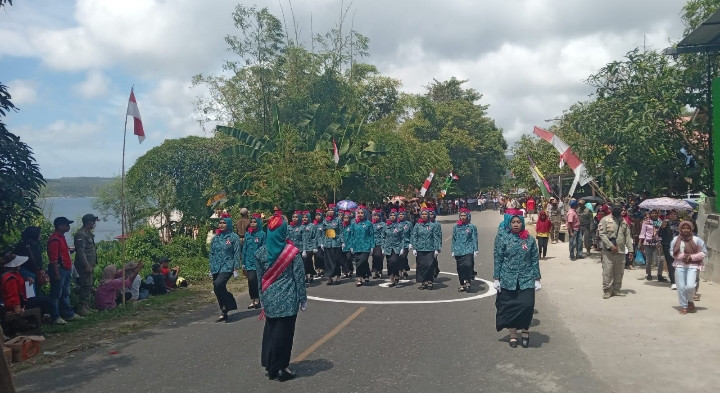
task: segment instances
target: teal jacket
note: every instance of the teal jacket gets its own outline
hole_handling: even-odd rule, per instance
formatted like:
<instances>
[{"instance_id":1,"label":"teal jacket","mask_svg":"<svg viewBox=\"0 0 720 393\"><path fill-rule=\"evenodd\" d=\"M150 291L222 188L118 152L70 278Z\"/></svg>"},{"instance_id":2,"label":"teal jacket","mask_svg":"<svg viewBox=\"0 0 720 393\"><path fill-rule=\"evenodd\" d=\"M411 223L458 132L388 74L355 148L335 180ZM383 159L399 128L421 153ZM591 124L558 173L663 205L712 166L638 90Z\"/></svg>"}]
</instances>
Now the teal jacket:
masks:
<instances>
[{"instance_id":1,"label":"teal jacket","mask_svg":"<svg viewBox=\"0 0 720 393\"><path fill-rule=\"evenodd\" d=\"M499 280L502 288L510 290L534 288L534 281L541 279L539 264L539 258L537 246L534 238L530 235L524 240L518 236L508 232L507 230L501 229L496 236L494 248L494 268L493 277Z\"/></svg>"},{"instance_id":2,"label":"teal jacket","mask_svg":"<svg viewBox=\"0 0 720 393\"><path fill-rule=\"evenodd\" d=\"M410 241L413 225L412 223L406 220L403 221L395 223L398 229L399 228L403 233L403 245L402 247L407 249L411 243Z\"/></svg>"},{"instance_id":3,"label":"teal jacket","mask_svg":"<svg viewBox=\"0 0 720 393\"><path fill-rule=\"evenodd\" d=\"M212 274L224 272L223 273L231 272L239 267L241 249L239 236L233 232L227 232L214 235L211 241L209 254L210 270Z\"/></svg>"},{"instance_id":4,"label":"teal jacket","mask_svg":"<svg viewBox=\"0 0 720 393\"><path fill-rule=\"evenodd\" d=\"M351 246L350 241L351 239L350 234L351 236L352 221L349 225L345 226L340 225L342 229L341 234L341 242L342 252L350 252Z\"/></svg>"},{"instance_id":5,"label":"teal jacket","mask_svg":"<svg viewBox=\"0 0 720 393\"><path fill-rule=\"evenodd\" d=\"M349 238L350 247L356 253L370 252L374 248L376 244L373 224L369 220L364 220L360 222L353 222L350 226L350 240Z\"/></svg>"},{"instance_id":6,"label":"teal jacket","mask_svg":"<svg viewBox=\"0 0 720 393\"><path fill-rule=\"evenodd\" d=\"M318 245L317 244L317 230L316 225L312 223L307 223L309 224L302 225L302 247L298 247L303 251L312 251L313 249L317 249Z\"/></svg>"},{"instance_id":7,"label":"teal jacket","mask_svg":"<svg viewBox=\"0 0 720 393\"><path fill-rule=\"evenodd\" d=\"M266 233L262 230L259 230L252 233L248 230L245 234L242 250L242 262L243 266L246 271L252 271L257 270L255 254L259 248L265 244Z\"/></svg>"},{"instance_id":8,"label":"teal jacket","mask_svg":"<svg viewBox=\"0 0 720 393\"><path fill-rule=\"evenodd\" d=\"M280 275L276 280L266 291L262 292L262 277L270 266L267 265L268 254L267 249L264 245L255 253L257 264L258 288L260 292L260 299L266 316L272 318L277 318L297 315L300 303L307 300L305 281L305 273L300 251L297 253L292 262Z\"/></svg>"},{"instance_id":9,"label":"teal jacket","mask_svg":"<svg viewBox=\"0 0 720 393\"><path fill-rule=\"evenodd\" d=\"M476 226L471 223L453 226L452 243L452 251L455 256L461 256L471 254L478 250L478 234Z\"/></svg>"},{"instance_id":10,"label":"teal jacket","mask_svg":"<svg viewBox=\"0 0 720 393\"><path fill-rule=\"evenodd\" d=\"M386 226L385 222L380 221L373 224L374 236L374 238L376 246L382 246L384 242L384 234L385 226Z\"/></svg>"},{"instance_id":11,"label":"teal jacket","mask_svg":"<svg viewBox=\"0 0 720 393\"><path fill-rule=\"evenodd\" d=\"M327 248L333 248L340 247L342 243L341 239L342 237L341 221L337 216L331 220L323 219L322 223L318 225L318 230L322 233L318 233L318 244L323 246ZM328 238L327 235L329 228L335 232L335 238Z\"/></svg>"},{"instance_id":12,"label":"teal jacket","mask_svg":"<svg viewBox=\"0 0 720 393\"><path fill-rule=\"evenodd\" d=\"M436 246L435 250L441 251L442 249L443 237L442 232L442 228L440 223L431 221L430 224L434 226L434 230Z\"/></svg>"},{"instance_id":13,"label":"teal jacket","mask_svg":"<svg viewBox=\"0 0 720 393\"><path fill-rule=\"evenodd\" d=\"M304 230L303 225L299 224L296 227L289 224L287 226L287 239L291 241L293 245L295 245L298 249L303 250L303 234Z\"/></svg>"},{"instance_id":14,"label":"teal jacket","mask_svg":"<svg viewBox=\"0 0 720 393\"><path fill-rule=\"evenodd\" d=\"M394 250L398 254L403 250L404 246L404 234L402 228L398 226L398 223L391 223L385 225L384 232L384 241L382 247L383 251L385 255L391 255Z\"/></svg>"},{"instance_id":15,"label":"teal jacket","mask_svg":"<svg viewBox=\"0 0 720 393\"><path fill-rule=\"evenodd\" d=\"M416 251L430 251L439 250L439 245L437 241L436 227L432 222L422 223L418 222L413 228L412 230L410 243Z\"/></svg>"}]
</instances>

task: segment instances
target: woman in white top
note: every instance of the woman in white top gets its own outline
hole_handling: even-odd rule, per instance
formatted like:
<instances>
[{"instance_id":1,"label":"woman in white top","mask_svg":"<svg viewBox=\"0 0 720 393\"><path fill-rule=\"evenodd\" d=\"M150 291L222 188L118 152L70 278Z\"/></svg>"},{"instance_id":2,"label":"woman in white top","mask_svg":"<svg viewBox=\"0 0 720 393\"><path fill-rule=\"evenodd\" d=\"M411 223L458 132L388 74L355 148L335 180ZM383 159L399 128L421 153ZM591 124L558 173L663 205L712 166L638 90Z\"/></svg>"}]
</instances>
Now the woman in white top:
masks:
<instances>
[{"instance_id":1,"label":"woman in white top","mask_svg":"<svg viewBox=\"0 0 720 393\"><path fill-rule=\"evenodd\" d=\"M693 234L693 224L688 221L682 221L678 226L680 234L672 240L670 247L674 260L675 274L679 300L681 308L680 313L685 314L696 311L693 299L698 271L705 271L704 260L707 254L707 249L703 240Z\"/></svg>"}]
</instances>

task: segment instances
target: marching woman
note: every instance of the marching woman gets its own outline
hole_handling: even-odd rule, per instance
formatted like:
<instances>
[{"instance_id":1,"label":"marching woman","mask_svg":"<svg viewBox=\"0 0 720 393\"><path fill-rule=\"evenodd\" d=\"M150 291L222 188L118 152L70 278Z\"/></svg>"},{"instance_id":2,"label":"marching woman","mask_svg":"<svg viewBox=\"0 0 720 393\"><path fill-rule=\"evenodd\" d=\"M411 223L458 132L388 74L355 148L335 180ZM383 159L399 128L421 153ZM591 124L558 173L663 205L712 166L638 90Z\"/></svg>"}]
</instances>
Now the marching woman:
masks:
<instances>
[{"instance_id":1,"label":"marching woman","mask_svg":"<svg viewBox=\"0 0 720 393\"><path fill-rule=\"evenodd\" d=\"M320 248L324 253L325 275L328 279L327 285L340 284L340 279L341 237L340 219L336 217L337 212L334 204L329 204L327 209L325 218L318 227L319 232L318 235Z\"/></svg>"},{"instance_id":2,"label":"marching woman","mask_svg":"<svg viewBox=\"0 0 720 393\"><path fill-rule=\"evenodd\" d=\"M428 204L429 214L431 225L432 223L435 227L436 241L441 247L442 243L442 231L441 224L436 221L436 214L432 206L433 205ZM434 278L437 278L440 272L439 267L437 256L435 256L434 259L433 264Z\"/></svg>"},{"instance_id":3,"label":"marching woman","mask_svg":"<svg viewBox=\"0 0 720 393\"><path fill-rule=\"evenodd\" d=\"M221 311L221 315L216 322L228 322L228 312L237 309L237 305L234 296L228 291L226 286L228 281L237 271L241 253L240 238L233 230L232 218L220 218L218 226L219 232L212 238L209 253L210 271L212 275L214 292L218 302Z\"/></svg>"},{"instance_id":4,"label":"marching woman","mask_svg":"<svg viewBox=\"0 0 720 393\"><path fill-rule=\"evenodd\" d=\"M287 232L287 238L292 244L301 249L302 249L303 230L301 222L301 210L295 210L291 217L291 221L288 225Z\"/></svg>"},{"instance_id":5,"label":"marching woman","mask_svg":"<svg viewBox=\"0 0 720 393\"><path fill-rule=\"evenodd\" d=\"M401 257L404 251L404 235L402 231L398 226L397 219L397 210L393 208L389 212L389 217L384 228L383 245L382 244L383 253L387 258L387 268L389 277L391 281L390 286L395 286L399 281L400 273Z\"/></svg>"},{"instance_id":6,"label":"marching woman","mask_svg":"<svg viewBox=\"0 0 720 393\"><path fill-rule=\"evenodd\" d=\"M251 302L247 309L256 308L260 308L260 301L259 301L257 268L255 254L258 249L265 244L266 234L262 229L262 220L260 214L253 214L248 227L244 236L244 240L242 250L242 262L244 271L248 281L248 286Z\"/></svg>"},{"instance_id":7,"label":"marching woman","mask_svg":"<svg viewBox=\"0 0 720 393\"><path fill-rule=\"evenodd\" d=\"M679 233L671 242L670 249L674 258L673 266L675 267L675 280L681 309L679 313L684 314L697 311L694 304L694 296L696 289L696 279L700 271L705 271L704 259L707 255L707 248L703 240L693 234L694 225L689 221L683 221L678 225Z\"/></svg>"},{"instance_id":8,"label":"marching woman","mask_svg":"<svg viewBox=\"0 0 720 393\"><path fill-rule=\"evenodd\" d=\"M408 279L408 273L410 269L408 259L408 253L411 245L410 238L413 226L411 222L407 221L407 214L405 208L398 208L397 221L397 227L402 231L403 235L403 251L400 255L401 262L400 266L401 274L404 279Z\"/></svg>"},{"instance_id":9,"label":"marching woman","mask_svg":"<svg viewBox=\"0 0 720 393\"><path fill-rule=\"evenodd\" d=\"M535 298L535 292L541 288L539 262L537 246L535 241L525 228L523 214L506 214L504 222L505 226L501 227L496 236L494 250L494 280L493 287L497 290L496 302L496 328L498 332L507 327L510 333L509 345L513 348L518 346L517 329L522 329L522 346L526 349L529 345L529 328L533 317Z\"/></svg>"},{"instance_id":10,"label":"marching woman","mask_svg":"<svg viewBox=\"0 0 720 393\"><path fill-rule=\"evenodd\" d=\"M353 263L357 277L356 287L362 286L363 282L368 283L371 274L370 270L369 261L370 252L375 248L375 240L373 224L366 218L369 214L366 206L360 205L356 211L356 218L350 227L350 235L348 240L353 258Z\"/></svg>"},{"instance_id":11,"label":"marching woman","mask_svg":"<svg viewBox=\"0 0 720 393\"><path fill-rule=\"evenodd\" d=\"M297 376L288 370L293 343L298 308L304 311L307 307L307 300L306 289L303 279L305 273L300 250L292 244L286 244L286 233L288 228L282 215L274 215L268 223L267 242L256 252L257 264L257 271L261 281L260 288L260 297L263 309L261 317L265 319L261 351L261 364L267 371L270 380L286 381Z\"/></svg>"},{"instance_id":12,"label":"marching woman","mask_svg":"<svg viewBox=\"0 0 720 393\"><path fill-rule=\"evenodd\" d=\"M473 278L473 258L477 256L478 248L478 234L476 226L470 222L469 212L465 209L462 209L459 215L459 219L453 228L452 241L452 256L454 256L457 264L457 271L460 282L460 286L457 292L469 292L471 287L471 282Z\"/></svg>"},{"instance_id":13,"label":"marching woman","mask_svg":"<svg viewBox=\"0 0 720 393\"><path fill-rule=\"evenodd\" d=\"M372 252L372 266L373 278L381 278L382 276L384 255L382 249L384 237L385 222L381 221L382 215L382 210L375 209L372 214L372 220L374 234L375 246Z\"/></svg>"},{"instance_id":14,"label":"marching woman","mask_svg":"<svg viewBox=\"0 0 720 393\"><path fill-rule=\"evenodd\" d=\"M313 257L316 247L315 232L313 223L310 220L310 211L303 211L301 214L302 242L301 240L302 257L306 275L305 282L308 283L312 282L316 272L313 266Z\"/></svg>"},{"instance_id":15,"label":"marching woman","mask_svg":"<svg viewBox=\"0 0 720 393\"><path fill-rule=\"evenodd\" d=\"M353 267L352 262L353 258L351 248L349 242L352 219L351 211L343 211L341 216L342 220L341 233L341 269L343 278L353 278Z\"/></svg>"},{"instance_id":16,"label":"marching woman","mask_svg":"<svg viewBox=\"0 0 720 393\"><path fill-rule=\"evenodd\" d=\"M324 252L319 248L319 244L321 239L321 231L319 230L319 226L322 222L323 216L323 209L315 209L315 217L312 223L312 237L314 264L315 270L317 275L321 277L323 276L325 267L324 262Z\"/></svg>"},{"instance_id":17,"label":"marching woman","mask_svg":"<svg viewBox=\"0 0 720 393\"><path fill-rule=\"evenodd\" d=\"M437 236L435 232L435 226L430 222L429 215L429 209L423 208L420 213L420 217L412 230L410 248L416 258L416 282L420 284L419 289L433 289L434 265L434 258L440 253L440 246L437 241Z\"/></svg>"}]
</instances>

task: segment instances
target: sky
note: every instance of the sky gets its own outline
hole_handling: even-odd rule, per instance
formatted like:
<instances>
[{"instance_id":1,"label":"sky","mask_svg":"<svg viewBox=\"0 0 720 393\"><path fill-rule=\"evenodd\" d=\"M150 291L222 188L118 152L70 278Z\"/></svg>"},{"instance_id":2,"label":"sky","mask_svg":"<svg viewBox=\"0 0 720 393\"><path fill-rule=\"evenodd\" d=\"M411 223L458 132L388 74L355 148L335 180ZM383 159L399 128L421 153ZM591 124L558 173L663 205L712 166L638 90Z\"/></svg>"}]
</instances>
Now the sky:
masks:
<instances>
[{"instance_id":1,"label":"sky","mask_svg":"<svg viewBox=\"0 0 720 393\"><path fill-rule=\"evenodd\" d=\"M510 145L537 126L546 127L574 103L587 100L593 90L583 81L608 63L620 59L635 47L661 50L682 39L684 27L679 19L685 0L354 0L286 0L243 2L224 0L62 0L17 0L0 11L0 81L8 87L18 111L4 119L9 129L31 147L45 178L84 176L112 177L121 174L123 135L130 87L134 88L147 139L141 145L132 134L132 118L128 118L125 167L129 168L136 159L165 140L192 135L211 136L214 124L201 125L195 103L208 92L202 87L193 87L191 81L195 74L221 74L223 61L233 59L224 40L225 36L239 34L231 19L236 4L268 8L274 15L291 25L291 5L301 41L309 47L311 33L324 33L337 24L341 11L349 7L349 17L356 31L370 38L370 56L363 61L376 65L382 74L401 80L403 92L423 93L432 80L467 79L466 87L474 88L483 95L479 103L488 106L488 115L495 120Z\"/></svg>"}]
</instances>

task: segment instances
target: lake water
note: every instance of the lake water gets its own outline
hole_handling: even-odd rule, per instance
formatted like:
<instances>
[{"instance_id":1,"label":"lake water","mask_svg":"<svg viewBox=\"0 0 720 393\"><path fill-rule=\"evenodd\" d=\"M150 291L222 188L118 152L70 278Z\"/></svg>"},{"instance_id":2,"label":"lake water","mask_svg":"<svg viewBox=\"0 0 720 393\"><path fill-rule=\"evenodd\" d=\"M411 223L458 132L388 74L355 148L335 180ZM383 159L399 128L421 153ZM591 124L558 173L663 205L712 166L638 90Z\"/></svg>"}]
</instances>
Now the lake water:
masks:
<instances>
[{"instance_id":1,"label":"lake water","mask_svg":"<svg viewBox=\"0 0 720 393\"><path fill-rule=\"evenodd\" d=\"M113 216L103 218L97 210L93 209L92 204L97 198L91 197L79 197L75 198L55 197L40 199L39 204L43 211L43 215L52 222L57 217L64 216L71 220L75 221L71 226L70 233L74 233L82 225L81 221L81 217L87 213L91 213L100 217L100 221L97 222L94 232L96 241L112 239L121 234L121 225L119 219Z\"/></svg>"}]
</instances>

